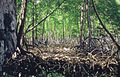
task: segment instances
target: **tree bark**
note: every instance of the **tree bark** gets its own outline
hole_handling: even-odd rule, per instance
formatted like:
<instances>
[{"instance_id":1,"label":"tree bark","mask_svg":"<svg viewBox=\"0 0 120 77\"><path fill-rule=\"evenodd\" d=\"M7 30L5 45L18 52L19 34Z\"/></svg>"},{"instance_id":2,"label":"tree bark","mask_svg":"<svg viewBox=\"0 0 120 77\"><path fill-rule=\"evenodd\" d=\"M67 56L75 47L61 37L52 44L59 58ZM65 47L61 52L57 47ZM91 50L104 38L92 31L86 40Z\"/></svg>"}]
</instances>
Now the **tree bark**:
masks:
<instances>
[{"instance_id":1,"label":"tree bark","mask_svg":"<svg viewBox=\"0 0 120 77\"><path fill-rule=\"evenodd\" d=\"M44 41L44 37L45 29L45 20L42 25L42 43Z\"/></svg>"},{"instance_id":2,"label":"tree bark","mask_svg":"<svg viewBox=\"0 0 120 77\"><path fill-rule=\"evenodd\" d=\"M38 32L38 28L36 27L35 31L36 29L36 33L34 34L36 34L35 38L38 42L38 35L37 37ZM38 15L36 13L35 18L36 24L37 22L37 17Z\"/></svg>"},{"instance_id":3,"label":"tree bark","mask_svg":"<svg viewBox=\"0 0 120 77\"><path fill-rule=\"evenodd\" d=\"M86 9L87 11L87 18L88 30L88 39L89 37L88 45L88 49L90 52L91 44L91 39L92 35L91 37L92 33L91 29L90 16L90 4L89 6L90 2L91 1L87 0L86 4L87 2L86 6L87 5Z\"/></svg>"},{"instance_id":4,"label":"tree bark","mask_svg":"<svg viewBox=\"0 0 120 77\"><path fill-rule=\"evenodd\" d=\"M18 21L19 24L18 25L20 26L19 31L17 34L17 46L20 47L20 43L23 33L25 20L26 16L27 4L27 0L22 0L22 4L21 9L19 23Z\"/></svg>"},{"instance_id":5,"label":"tree bark","mask_svg":"<svg viewBox=\"0 0 120 77\"><path fill-rule=\"evenodd\" d=\"M35 7L34 9L35 6L33 1L33 10L32 8L33 12L32 16L33 14L32 23L33 28L34 26L34 11ZM32 30L32 44L34 48L34 30Z\"/></svg>"},{"instance_id":6,"label":"tree bark","mask_svg":"<svg viewBox=\"0 0 120 77\"><path fill-rule=\"evenodd\" d=\"M80 46L82 43L83 33L83 29L84 21L83 23L84 19L84 15L85 5L85 0L83 0L83 5L81 7L81 12L80 25Z\"/></svg>"},{"instance_id":7,"label":"tree bark","mask_svg":"<svg viewBox=\"0 0 120 77\"><path fill-rule=\"evenodd\" d=\"M15 3L16 5L15 1L17 0L0 0L0 77L2 76L2 66L5 60L5 58L9 58L11 55L16 49L17 42L16 29L16 24L17 26L16 19L16 10L15 10L16 8Z\"/></svg>"}]
</instances>

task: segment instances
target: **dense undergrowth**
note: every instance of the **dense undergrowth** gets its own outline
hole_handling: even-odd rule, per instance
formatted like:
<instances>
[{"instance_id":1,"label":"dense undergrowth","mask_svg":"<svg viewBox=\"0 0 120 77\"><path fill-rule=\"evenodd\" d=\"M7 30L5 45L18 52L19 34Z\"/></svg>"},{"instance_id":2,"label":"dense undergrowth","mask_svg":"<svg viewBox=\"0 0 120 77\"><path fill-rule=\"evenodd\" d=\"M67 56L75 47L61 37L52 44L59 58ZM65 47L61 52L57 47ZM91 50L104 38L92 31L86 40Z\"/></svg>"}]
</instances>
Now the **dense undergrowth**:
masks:
<instances>
[{"instance_id":1,"label":"dense undergrowth","mask_svg":"<svg viewBox=\"0 0 120 77\"><path fill-rule=\"evenodd\" d=\"M78 47L80 46L71 46L71 44L66 45L60 44L58 45L53 45L37 47L32 47L28 50L33 53L34 53L35 56L34 56L30 54L26 55L22 55L18 53L16 57L14 57L7 59L3 67L5 72L4 73L5 76L8 77L11 75L14 77L19 77L17 76L24 77L34 76L37 77L92 77L96 76L98 77L105 76L110 77L108 76L119 77L120 75L120 59L118 59L117 55L111 58L110 55L111 51L110 53L106 53L105 51L95 50L90 51L92 52L84 51L86 50Z\"/></svg>"}]
</instances>

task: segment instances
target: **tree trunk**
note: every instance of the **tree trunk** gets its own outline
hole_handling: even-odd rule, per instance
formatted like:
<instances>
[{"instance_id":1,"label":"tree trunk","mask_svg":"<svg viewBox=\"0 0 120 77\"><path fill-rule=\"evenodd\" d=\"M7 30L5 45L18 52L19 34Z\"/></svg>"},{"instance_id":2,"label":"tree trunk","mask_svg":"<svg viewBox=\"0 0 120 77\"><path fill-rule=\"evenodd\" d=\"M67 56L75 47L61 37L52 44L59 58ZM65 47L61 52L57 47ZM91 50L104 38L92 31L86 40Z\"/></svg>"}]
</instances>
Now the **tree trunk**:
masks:
<instances>
[{"instance_id":1,"label":"tree trunk","mask_svg":"<svg viewBox=\"0 0 120 77\"><path fill-rule=\"evenodd\" d=\"M38 42L38 35L37 37L38 30L37 32L38 28L36 26L36 28L35 31L36 29L36 34L35 38ZM36 17L35 20L37 24L37 17L38 15L36 13Z\"/></svg>"},{"instance_id":2,"label":"tree trunk","mask_svg":"<svg viewBox=\"0 0 120 77\"><path fill-rule=\"evenodd\" d=\"M32 25L34 28L34 1L33 3L33 7L32 11L33 9L33 15L32 13L33 16L32 21ZM34 48L34 29L32 32L32 44Z\"/></svg>"},{"instance_id":3,"label":"tree trunk","mask_svg":"<svg viewBox=\"0 0 120 77\"><path fill-rule=\"evenodd\" d=\"M54 28L53 30L54 38L52 39L56 40L56 18L54 21Z\"/></svg>"},{"instance_id":4,"label":"tree trunk","mask_svg":"<svg viewBox=\"0 0 120 77\"><path fill-rule=\"evenodd\" d=\"M79 42L79 34L78 33L80 33L79 28L79 21L78 16L76 22L77 27L78 31L77 29L77 41Z\"/></svg>"},{"instance_id":5,"label":"tree trunk","mask_svg":"<svg viewBox=\"0 0 120 77\"><path fill-rule=\"evenodd\" d=\"M42 34L42 43L44 41L44 37L45 29L45 20L43 23Z\"/></svg>"},{"instance_id":6,"label":"tree trunk","mask_svg":"<svg viewBox=\"0 0 120 77\"><path fill-rule=\"evenodd\" d=\"M72 32L71 27L71 23L69 19L68 21L69 25L68 29L69 33L69 40L71 37L71 30Z\"/></svg>"},{"instance_id":7,"label":"tree trunk","mask_svg":"<svg viewBox=\"0 0 120 77\"><path fill-rule=\"evenodd\" d=\"M88 45L88 49L90 52L91 44L91 39L92 35L91 37L92 33L91 29L90 16L90 5L89 7L90 2L91 1L87 0L87 8L86 6L87 14L87 18L88 30L88 39L89 37Z\"/></svg>"},{"instance_id":8,"label":"tree trunk","mask_svg":"<svg viewBox=\"0 0 120 77\"><path fill-rule=\"evenodd\" d=\"M5 58L9 58L10 57L13 52L14 54L14 52L16 49L17 42L16 31L16 24L17 26L16 20L15 1L17 0L0 0L0 77L2 76L2 66L5 59Z\"/></svg>"},{"instance_id":9,"label":"tree trunk","mask_svg":"<svg viewBox=\"0 0 120 77\"><path fill-rule=\"evenodd\" d=\"M19 25L20 26L19 31L17 34L17 46L20 47L21 47L20 43L23 33L25 20L26 16L27 4L27 0L22 0L21 10L20 14L20 18L18 23L19 23L17 26Z\"/></svg>"},{"instance_id":10,"label":"tree trunk","mask_svg":"<svg viewBox=\"0 0 120 77\"><path fill-rule=\"evenodd\" d=\"M63 20L63 24L62 22L63 26L63 35L62 39L64 40L65 36L65 29L64 18Z\"/></svg>"},{"instance_id":11,"label":"tree trunk","mask_svg":"<svg viewBox=\"0 0 120 77\"><path fill-rule=\"evenodd\" d=\"M84 19L84 14L85 4L85 0L83 0L83 5L81 7L81 16L80 20L81 18L80 23L80 27L81 25L80 32L80 46L82 43L83 33L83 29L84 21L83 23Z\"/></svg>"}]
</instances>

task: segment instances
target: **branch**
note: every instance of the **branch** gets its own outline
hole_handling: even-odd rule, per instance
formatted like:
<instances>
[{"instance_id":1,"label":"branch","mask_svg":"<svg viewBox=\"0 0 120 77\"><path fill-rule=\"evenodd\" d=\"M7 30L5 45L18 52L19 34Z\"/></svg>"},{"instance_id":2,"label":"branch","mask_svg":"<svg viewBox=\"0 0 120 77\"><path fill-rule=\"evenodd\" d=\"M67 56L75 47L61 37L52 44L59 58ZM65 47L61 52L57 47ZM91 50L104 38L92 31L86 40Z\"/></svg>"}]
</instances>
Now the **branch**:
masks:
<instances>
[{"instance_id":1,"label":"branch","mask_svg":"<svg viewBox=\"0 0 120 77\"><path fill-rule=\"evenodd\" d=\"M98 18L101 25L110 37L116 46L117 46L119 52L120 49L120 46L119 45L116 41L114 37L112 35L107 29L100 18L95 7L94 1L92 0L92 2L93 8L96 14L97 18Z\"/></svg>"},{"instance_id":2,"label":"branch","mask_svg":"<svg viewBox=\"0 0 120 77\"><path fill-rule=\"evenodd\" d=\"M61 5L60 3L57 8L56 8L44 18L34 26L28 30L24 32L26 33L25 34L31 31L32 29L33 31L35 27L36 28L40 23L44 21L51 15L63 4L65 0L62 2L61 1Z\"/></svg>"},{"instance_id":3,"label":"branch","mask_svg":"<svg viewBox=\"0 0 120 77\"><path fill-rule=\"evenodd\" d=\"M28 26L25 31L25 32L31 27L32 23L29 25Z\"/></svg>"}]
</instances>

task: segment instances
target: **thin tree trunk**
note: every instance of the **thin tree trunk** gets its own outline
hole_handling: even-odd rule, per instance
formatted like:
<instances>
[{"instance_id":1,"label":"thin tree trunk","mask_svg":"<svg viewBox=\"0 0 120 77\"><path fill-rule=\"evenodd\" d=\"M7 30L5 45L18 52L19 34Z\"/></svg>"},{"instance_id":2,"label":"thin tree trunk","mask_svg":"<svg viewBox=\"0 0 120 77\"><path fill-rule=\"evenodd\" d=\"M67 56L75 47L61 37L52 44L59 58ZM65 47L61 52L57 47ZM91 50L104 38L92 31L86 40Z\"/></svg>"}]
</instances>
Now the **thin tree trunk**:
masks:
<instances>
[{"instance_id":1,"label":"thin tree trunk","mask_svg":"<svg viewBox=\"0 0 120 77\"><path fill-rule=\"evenodd\" d=\"M24 26L26 17L27 4L27 0L22 0L21 10L20 14L19 27L20 25L19 32L17 34L17 47L20 49L20 53L23 55L27 55L27 53L30 54L35 55L33 53L25 51L21 46L20 41L21 43L21 39L23 35Z\"/></svg>"},{"instance_id":2,"label":"thin tree trunk","mask_svg":"<svg viewBox=\"0 0 120 77\"><path fill-rule=\"evenodd\" d=\"M20 14L20 18L19 22L22 22L20 23L19 24L20 28L18 33L17 36L17 46L20 47L20 43L23 33L25 20L26 18L26 14L27 4L27 0L22 0L21 10Z\"/></svg>"},{"instance_id":3,"label":"thin tree trunk","mask_svg":"<svg viewBox=\"0 0 120 77\"><path fill-rule=\"evenodd\" d=\"M33 3L33 7L32 11L33 9L33 14L32 25L34 28L34 1ZM34 30L32 30L32 44L34 48Z\"/></svg>"},{"instance_id":4,"label":"thin tree trunk","mask_svg":"<svg viewBox=\"0 0 120 77\"><path fill-rule=\"evenodd\" d=\"M54 25L54 40L56 40L56 20L55 18Z\"/></svg>"},{"instance_id":5,"label":"thin tree trunk","mask_svg":"<svg viewBox=\"0 0 120 77\"><path fill-rule=\"evenodd\" d=\"M63 19L63 37L62 37L64 41L65 36L65 32L64 27L65 29L64 21Z\"/></svg>"},{"instance_id":6,"label":"thin tree trunk","mask_svg":"<svg viewBox=\"0 0 120 77\"><path fill-rule=\"evenodd\" d=\"M71 37L71 23L69 19L69 23L68 21L69 25L68 29L69 33L69 40Z\"/></svg>"},{"instance_id":7,"label":"thin tree trunk","mask_svg":"<svg viewBox=\"0 0 120 77\"><path fill-rule=\"evenodd\" d=\"M35 38L38 42L38 37L37 36L38 30L37 32L38 28L36 26L36 30L35 28L36 32L35 34L36 34ZM36 15L36 20L35 18L37 24L37 13Z\"/></svg>"},{"instance_id":8,"label":"thin tree trunk","mask_svg":"<svg viewBox=\"0 0 120 77\"><path fill-rule=\"evenodd\" d=\"M45 20L43 23L42 34L42 41L44 41L44 37L45 29Z\"/></svg>"},{"instance_id":9,"label":"thin tree trunk","mask_svg":"<svg viewBox=\"0 0 120 77\"><path fill-rule=\"evenodd\" d=\"M49 37L49 33L50 31L48 21L46 21L47 29L47 37Z\"/></svg>"},{"instance_id":10,"label":"thin tree trunk","mask_svg":"<svg viewBox=\"0 0 120 77\"><path fill-rule=\"evenodd\" d=\"M79 23L78 18L77 16L77 21L76 21L78 32L79 33L80 33L79 28ZM77 34L77 40L79 43L79 34Z\"/></svg>"},{"instance_id":11,"label":"thin tree trunk","mask_svg":"<svg viewBox=\"0 0 120 77\"><path fill-rule=\"evenodd\" d=\"M91 30L90 17L90 10L89 12L90 8L89 6L90 2L87 0L87 8L86 6L87 14L87 18L88 30L88 37L89 39L88 44L88 48L90 51L91 43L90 45L91 39L91 32L92 34Z\"/></svg>"},{"instance_id":12,"label":"thin tree trunk","mask_svg":"<svg viewBox=\"0 0 120 77\"><path fill-rule=\"evenodd\" d=\"M84 21L83 23L84 17L84 10L85 4L85 0L83 0L83 4L81 8L81 16L80 20L81 18L80 23L81 27L80 32L80 45L82 44L82 40L83 36L82 38L83 34L83 27Z\"/></svg>"},{"instance_id":13,"label":"thin tree trunk","mask_svg":"<svg viewBox=\"0 0 120 77\"><path fill-rule=\"evenodd\" d=\"M35 31L35 40L39 41L38 40L38 36L37 35L38 31L37 30L38 28L36 26ZM35 23L37 23L38 15L39 14L35 14ZM36 10L36 6L35 4L35 8Z\"/></svg>"},{"instance_id":14,"label":"thin tree trunk","mask_svg":"<svg viewBox=\"0 0 120 77\"><path fill-rule=\"evenodd\" d=\"M5 60L5 58L7 58L11 57L11 53L12 54L15 52L17 43L16 28L17 24L16 20L17 21L16 15L15 0L0 0L0 77L2 77L2 67L3 63Z\"/></svg>"}]
</instances>

